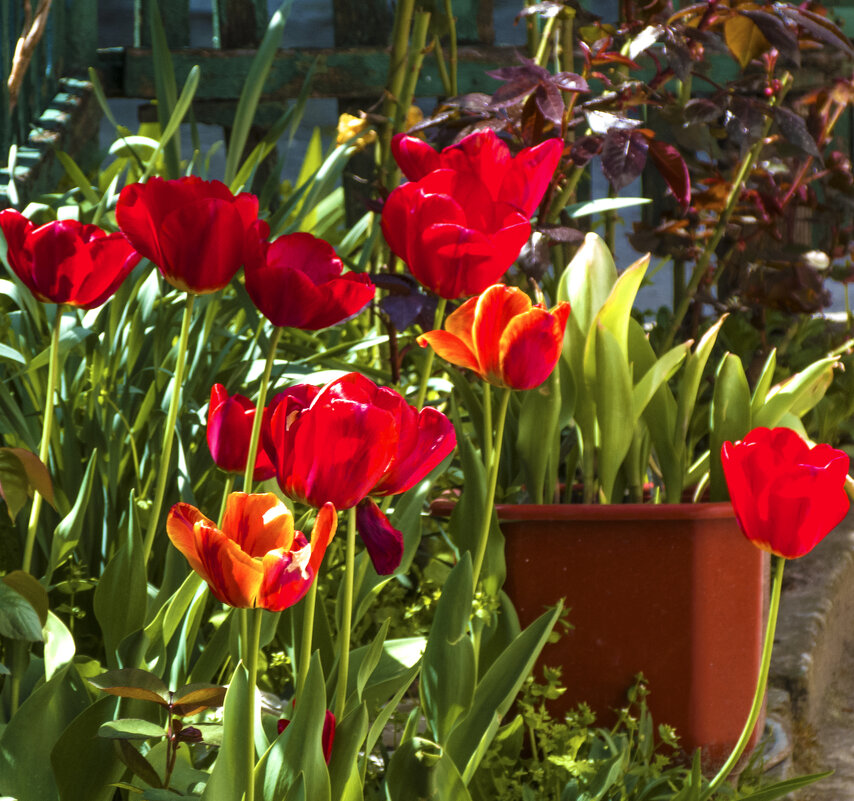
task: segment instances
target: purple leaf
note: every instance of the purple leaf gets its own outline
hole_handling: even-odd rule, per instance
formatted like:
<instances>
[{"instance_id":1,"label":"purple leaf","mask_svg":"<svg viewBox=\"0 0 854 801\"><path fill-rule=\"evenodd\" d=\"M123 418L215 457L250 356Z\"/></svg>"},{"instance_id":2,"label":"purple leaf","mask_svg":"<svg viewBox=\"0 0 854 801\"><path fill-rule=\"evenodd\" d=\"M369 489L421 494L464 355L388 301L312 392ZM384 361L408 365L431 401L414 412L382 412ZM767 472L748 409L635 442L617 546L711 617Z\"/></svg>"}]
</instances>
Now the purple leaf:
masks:
<instances>
[{"instance_id":1,"label":"purple leaf","mask_svg":"<svg viewBox=\"0 0 854 801\"><path fill-rule=\"evenodd\" d=\"M781 55L795 66L799 68L801 61L800 52L796 35L792 32L778 16L760 9L737 9L739 14L748 18L756 25L771 45L778 49Z\"/></svg>"},{"instance_id":2,"label":"purple leaf","mask_svg":"<svg viewBox=\"0 0 854 801\"><path fill-rule=\"evenodd\" d=\"M557 87L564 91L575 92L588 92L589 88L587 83L584 78L574 73L568 72L560 72L553 76L552 81Z\"/></svg>"},{"instance_id":3,"label":"purple leaf","mask_svg":"<svg viewBox=\"0 0 854 801\"><path fill-rule=\"evenodd\" d=\"M687 165L678 150L672 145L656 140L648 141L650 157L667 184L674 196L683 208L690 206L691 195L690 176Z\"/></svg>"},{"instance_id":4,"label":"purple leaf","mask_svg":"<svg viewBox=\"0 0 854 801\"><path fill-rule=\"evenodd\" d=\"M560 90L553 83L548 83L540 86L536 89L535 95L537 106L543 117L551 122L556 126L560 126L565 108Z\"/></svg>"},{"instance_id":5,"label":"purple leaf","mask_svg":"<svg viewBox=\"0 0 854 801\"><path fill-rule=\"evenodd\" d=\"M789 109L778 107L773 108L774 118L781 132L787 141L799 148L809 155L821 160L822 155L814 139L810 134L803 118Z\"/></svg>"},{"instance_id":6,"label":"purple leaf","mask_svg":"<svg viewBox=\"0 0 854 801\"><path fill-rule=\"evenodd\" d=\"M823 42L841 51L850 58L854 57L854 47L851 42L839 28L828 19L808 10L786 5L781 7L780 12L788 19L796 23L818 41Z\"/></svg>"},{"instance_id":7,"label":"purple leaf","mask_svg":"<svg viewBox=\"0 0 854 801\"><path fill-rule=\"evenodd\" d=\"M617 192L639 177L646 163L649 144L645 135L639 131L628 131L621 129L612 129L605 137L601 156L603 173Z\"/></svg>"}]
</instances>

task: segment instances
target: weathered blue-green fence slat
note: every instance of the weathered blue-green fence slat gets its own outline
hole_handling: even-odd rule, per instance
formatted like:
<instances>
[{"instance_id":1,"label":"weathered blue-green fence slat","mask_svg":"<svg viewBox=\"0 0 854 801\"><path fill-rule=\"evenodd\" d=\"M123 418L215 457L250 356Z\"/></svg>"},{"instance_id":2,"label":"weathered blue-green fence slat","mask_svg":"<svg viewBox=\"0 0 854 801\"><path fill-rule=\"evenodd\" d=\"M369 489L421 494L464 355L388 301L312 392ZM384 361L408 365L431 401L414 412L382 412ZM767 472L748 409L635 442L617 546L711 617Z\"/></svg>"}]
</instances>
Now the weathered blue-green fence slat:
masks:
<instances>
[{"instance_id":1,"label":"weathered blue-green fence slat","mask_svg":"<svg viewBox=\"0 0 854 801\"><path fill-rule=\"evenodd\" d=\"M221 49L255 48L263 37L268 22L267 5L266 0L213 0L213 47Z\"/></svg>"},{"instance_id":2,"label":"weathered blue-green fence slat","mask_svg":"<svg viewBox=\"0 0 854 801\"><path fill-rule=\"evenodd\" d=\"M190 39L189 8L189 0L160 0L158 8L170 48L181 48L189 45ZM134 0L134 44L138 47L149 47L151 43L150 10L153 0Z\"/></svg>"},{"instance_id":3,"label":"weathered blue-green fence slat","mask_svg":"<svg viewBox=\"0 0 854 801\"><path fill-rule=\"evenodd\" d=\"M312 87L312 96L345 98L381 95L387 78L389 56L387 51L374 48L279 50L264 88L264 99L285 99L297 96L309 69L316 59L318 63ZM201 66L202 78L195 96L199 99L237 99L252 63L253 53L186 49L172 53L176 76L179 86L195 64ZM104 71L106 92L115 96L154 98L155 92L150 50L130 48L99 52L99 68ZM496 46L459 47L459 92L494 92L499 83L485 74L485 70L517 62L517 48ZM415 92L418 96L440 96L444 91L433 59L426 61Z\"/></svg>"},{"instance_id":4,"label":"weathered blue-green fence slat","mask_svg":"<svg viewBox=\"0 0 854 801\"><path fill-rule=\"evenodd\" d=\"M66 21L65 26L66 31L65 42L65 71L61 74L68 75L85 75L89 67L95 63L97 58L98 34L98 0L71 0L67 7Z\"/></svg>"}]
</instances>

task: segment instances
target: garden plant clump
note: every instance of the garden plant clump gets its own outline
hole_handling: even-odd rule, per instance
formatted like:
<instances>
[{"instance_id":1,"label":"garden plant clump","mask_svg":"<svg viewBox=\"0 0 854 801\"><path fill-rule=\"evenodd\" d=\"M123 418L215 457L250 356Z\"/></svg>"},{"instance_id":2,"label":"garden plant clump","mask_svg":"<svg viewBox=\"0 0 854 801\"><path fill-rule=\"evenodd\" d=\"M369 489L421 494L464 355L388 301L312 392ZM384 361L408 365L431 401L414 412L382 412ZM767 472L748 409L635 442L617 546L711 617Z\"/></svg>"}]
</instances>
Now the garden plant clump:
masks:
<instances>
[{"instance_id":1,"label":"garden plant clump","mask_svg":"<svg viewBox=\"0 0 854 801\"><path fill-rule=\"evenodd\" d=\"M178 127L189 119L201 72L194 67L179 91L155 4L151 40L164 127L142 137L118 126L112 160L89 174L64 155L69 178L61 191L0 212L0 354L6 377L0 384L0 794L23 801L147 799L389 801L777 798L820 778L808 775L770 785L756 766L732 780L763 703L785 560L808 553L847 513L847 459L849 395L836 389L851 333L826 334L805 354L791 344L809 335L828 277L808 254L822 246L835 275L847 280L852 255L837 199L851 197L849 170L832 137L851 87L822 73L854 52L840 28L816 6L626 5L624 18L612 24L569 2L541 2L519 14L530 35L530 55L494 71L494 94L458 94L454 29L431 28L431 12L401 0L383 113L350 120L323 157L310 153L294 188L259 168L298 125L311 82L255 146L245 147L260 95L247 83L229 137L224 176L208 175L209 153L181 154ZM507 570L496 502L676 503L685 499L731 500L745 537L776 556L760 678L743 734L718 772L703 776L701 753L684 754L667 720L653 722L642 676L629 688L615 727L599 727L586 707L557 718L547 705L562 692L559 667L537 665L543 647L572 625L572 611L559 602L523 629L503 585ZM376 179L364 215L348 226L340 179L354 153L369 147L375 155ZM648 254L619 272L613 258L618 209L654 201L656 209L632 235ZM673 260L675 302L651 319L635 303L652 262ZM409 111L422 58L440 58L445 95L433 113L414 125ZM258 87L269 73L286 18L274 13L252 69ZM822 221L822 243L796 241L790 221L807 211ZM609 185L608 197L587 197L590 170L600 164ZM653 186L642 199L619 194L643 173ZM440 497L455 502L449 519L431 517L428 502ZM797 86L793 67L814 67L815 86Z\"/></svg>"}]
</instances>

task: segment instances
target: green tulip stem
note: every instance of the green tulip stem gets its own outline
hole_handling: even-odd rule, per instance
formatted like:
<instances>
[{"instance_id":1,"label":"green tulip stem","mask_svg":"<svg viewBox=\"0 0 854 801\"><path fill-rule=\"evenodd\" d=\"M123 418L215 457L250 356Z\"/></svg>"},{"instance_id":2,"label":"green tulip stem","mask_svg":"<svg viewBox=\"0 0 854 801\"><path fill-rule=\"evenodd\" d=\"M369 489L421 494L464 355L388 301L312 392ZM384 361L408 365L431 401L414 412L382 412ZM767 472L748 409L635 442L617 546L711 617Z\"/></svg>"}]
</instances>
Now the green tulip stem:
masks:
<instances>
[{"instance_id":1,"label":"green tulip stem","mask_svg":"<svg viewBox=\"0 0 854 801\"><path fill-rule=\"evenodd\" d=\"M299 653L299 662L296 686L296 697L300 699L308 675L312 646L313 631L319 573L314 578L305 597L303 609L303 616L301 642Z\"/></svg>"},{"instance_id":2,"label":"green tulip stem","mask_svg":"<svg viewBox=\"0 0 854 801\"><path fill-rule=\"evenodd\" d=\"M483 451L484 467L488 471L492 463L493 430L492 409L491 386L488 382L484 382L483 387Z\"/></svg>"},{"instance_id":3,"label":"green tulip stem","mask_svg":"<svg viewBox=\"0 0 854 801\"><path fill-rule=\"evenodd\" d=\"M458 81L457 77L458 67L458 49L456 25L456 18L453 13L452 0L445 0L444 5L446 15L448 23L449 49L449 62L450 74L449 78L450 94L454 98L458 93Z\"/></svg>"},{"instance_id":4,"label":"green tulip stem","mask_svg":"<svg viewBox=\"0 0 854 801\"><path fill-rule=\"evenodd\" d=\"M427 354L424 364L419 388L415 405L420 412L424 404L426 397L428 384L435 354L432 348L428 347ZM447 303L446 298L439 298L434 318L433 331L441 328Z\"/></svg>"},{"instance_id":5,"label":"green tulip stem","mask_svg":"<svg viewBox=\"0 0 854 801\"><path fill-rule=\"evenodd\" d=\"M222 526L228 498L232 491L236 478L234 474L228 474L225 482L218 520L220 527Z\"/></svg>"},{"instance_id":6,"label":"green tulip stem","mask_svg":"<svg viewBox=\"0 0 854 801\"><path fill-rule=\"evenodd\" d=\"M283 329L279 327L275 327L271 340L259 392L251 433L243 483L243 491L249 493L252 489L252 482L258 451L261 427L270 377L278 345Z\"/></svg>"},{"instance_id":7,"label":"green tulip stem","mask_svg":"<svg viewBox=\"0 0 854 801\"><path fill-rule=\"evenodd\" d=\"M338 676L334 713L336 720L342 720L345 710L348 678L350 640L351 633L354 579L356 524L356 509L353 507L348 510L346 551L344 581L344 606L341 627L339 634L339 653Z\"/></svg>"},{"instance_id":8,"label":"green tulip stem","mask_svg":"<svg viewBox=\"0 0 854 801\"><path fill-rule=\"evenodd\" d=\"M756 690L747 720L733 751L703 793L701 801L706 801L727 777L741 756L749 740L757 721L763 704L769 671L781 594L782 580L786 559L779 556L776 561L772 583L771 598Z\"/></svg>"},{"instance_id":9,"label":"green tulip stem","mask_svg":"<svg viewBox=\"0 0 854 801\"><path fill-rule=\"evenodd\" d=\"M482 519L482 525L473 568L473 587L476 588L484 560L489 534L498 475L498 471L507 411L512 390L508 387L504 389L499 404L499 408L496 421L496 429L487 482L487 492Z\"/></svg>"},{"instance_id":10,"label":"green tulip stem","mask_svg":"<svg viewBox=\"0 0 854 801\"><path fill-rule=\"evenodd\" d=\"M535 63L543 68L546 63L548 55L548 48L554 29L557 17L552 15L546 22L540 38L537 51L534 58Z\"/></svg>"},{"instance_id":11,"label":"green tulip stem","mask_svg":"<svg viewBox=\"0 0 854 801\"><path fill-rule=\"evenodd\" d=\"M177 352L177 359L172 384L172 393L164 430L160 462L154 500L149 513L148 525L144 542L144 565L148 564L159 523L160 513L163 502L171 457L171 453L180 403L180 398L188 348L189 334L195 295L189 292L184 310Z\"/></svg>"},{"instance_id":12,"label":"green tulip stem","mask_svg":"<svg viewBox=\"0 0 854 801\"><path fill-rule=\"evenodd\" d=\"M63 306L58 304L52 332L49 355L49 364L45 405L44 419L39 451L39 460L47 467L54 418L54 395L57 390L59 366L59 347ZM33 500L29 519L22 564L22 570L27 573L30 569L43 499L39 491L34 491Z\"/></svg>"},{"instance_id":13,"label":"green tulip stem","mask_svg":"<svg viewBox=\"0 0 854 801\"><path fill-rule=\"evenodd\" d=\"M248 767L246 791L244 797L244 801L254 801L255 795L255 729L258 662L262 618L260 609L243 609L248 637L245 643L244 654L248 671L249 713L247 717L247 729L245 735L246 758Z\"/></svg>"}]
</instances>

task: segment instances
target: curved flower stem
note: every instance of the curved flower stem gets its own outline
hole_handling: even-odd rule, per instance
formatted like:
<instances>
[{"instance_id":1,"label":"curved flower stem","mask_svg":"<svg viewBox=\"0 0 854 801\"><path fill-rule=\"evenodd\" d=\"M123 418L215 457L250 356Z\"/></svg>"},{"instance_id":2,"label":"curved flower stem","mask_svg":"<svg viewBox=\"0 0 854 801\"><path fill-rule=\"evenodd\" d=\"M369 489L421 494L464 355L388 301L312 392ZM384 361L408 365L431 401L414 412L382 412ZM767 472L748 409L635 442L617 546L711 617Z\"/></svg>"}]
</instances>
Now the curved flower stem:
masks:
<instances>
[{"instance_id":1,"label":"curved flower stem","mask_svg":"<svg viewBox=\"0 0 854 801\"><path fill-rule=\"evenodd\" d=\"M504 389L500 400L496 423L496 429L492 453L492 457L487 480L487 494L484 505L483 520L475 558L473 566L473 587L476 588L484 560L492 516L492 512L494 501L506 415L512 390L508 387Z\"/></svg>"},{"instance_id":2,"label":"curved flower stem","mask_svg":"<svg viewBox=\"0 0 854 801\"><path fill-rule=\"evenodd\" d=\"M356 527L356 507L351 507L348 512L345 569L344 580L345 584L344 595L344 607L341 628L339 632L339 660L335 707L334 713L337 721L343 719L345 709L348 678L350 639L351 632L354 580L355 547Z\"/></svg>"},{"instance_id":3,"label":"curved flower stem","mask_svg":"<svg viewBox=\"0 0 854 801\"><path fill-rule=\"evenodd\" d=\"M258 452L259 440L269 381L277 348L283 329L276 327L272 336L258 397L250 438L249 447L243 483L244 492L251 492L253 475Z\"/></svg>"},{"instance_id":4,"label":"curved flower stem","mask_svg":"<svg viewBox=\"0 0 854 801\"><path fill-rule=\"evenodd\" d=\"M159 522L171 457L171 452L178 414L188 347L189 333L195 295L188 292L182 322L177 352L177 357L173 381L173 389L165 426L154 501L149 514L149 520L144 543L144 564L148 563Z\"/></svg>"},{"instance_id":5,"label":"curved flower stem","mask_svg":"<svg viewBox=\"0 0 854 801\"><path fill-rule=\"evenodd\" d=\"M483 387L483 451L484 467L488 471L492 465L493 431L491 386L488 382L484 382Z\"/></svg>"},{"instance_id":6,"label":"curved flower stem","mask_svg":"<svg viewBox=\"0 0 854 801\"><path fill-rule=\"evenodd\" d=\"M248 727L246 734L246 756L249 769L244 801L254 801L255 795L254 777L255 759L255 735L256 690L258 667L258 654L260 647L260 637L262 617L260 609L244 609L244 614L248 636L244 650L248 673L249 704Z\"/></svg>"},{"instance_id":7,"label":"curved flower stem","mask_svg":"<svg viewBox=\"0 0 854 801\"><path fill-rule=\"evenodd\" d=\"M701 801L706 801L727 777L741 756L754 729L762 707L766 689L781 594L782 580L786 559L778 556L775 566L767 624L755 694L747 720L733 751L702 794Z\"/></svg>"},{"instance_id":8,"label":"curved flower stem","mask_svg":"<svg viewBox=\"0 0 854 801\"><path fill-rule=\"evenodd\" d=\"M419 412L424 404L427 392L427 387L432 369L433 362L435 354L432 348L428 348L427 357L422 372L421 379L415 405ZM435 330L441 328L442 323L447 302L446 298L439 298L434 316L433 329Z\"/></svg>"},{"instance_id":9,"label":"curved flower stem","mask_svg":"<svg viewBox=\"0 0 854 801\"><path fill-rule=\"evenodd\" d=\"M317 592L318 575L316 575L310 586L305 598L303 613L303 624L300 647L298 672L296 686L296 698L300 698L306 681L310 663Z\"/></svg>"},{"instance_id":10,"label":"curved flower stem","mask_svg":"<svg viewBox=\"0 0 854 801\"><path fill-rule=\"evenodd\" d=\"M58 383L59 361L59 346L63 306L58 304L50 344L49 365L44 418L42 433L39 451L39 459L47 468L54 417L54 396ZM22 564L22 570L28 573L31 565L41 508L43 499L39 492L35 490L29 519Z\"/></svg>"},{"instance_id":11,"label":"curved flower stem","mask_svg":"<svg viewBox=\"0 0 854 801\"><path fill-rule=\"evenodd\" d=\"M450 73L449 78L450 96L455 97L458 93L458 83L457 79L458 65L458 49L456 25L456 18L453 13L452 0L445 0L444 6L446 15L448 22L449 48L449 61Z\"/></svg>"},{"instance_id":12,"label":"curved flower stem","mask_svg":"<svg viewBox=\"0 0 854 801\"><path fill-rule=\"evenodd\" d=\"M220 510L218 517L218 521L221 528L222 524L226 508L228 498L232 491L236 478L234 474L228 474L226 480L224 487Z\"/></svg>"}]
</instances>

